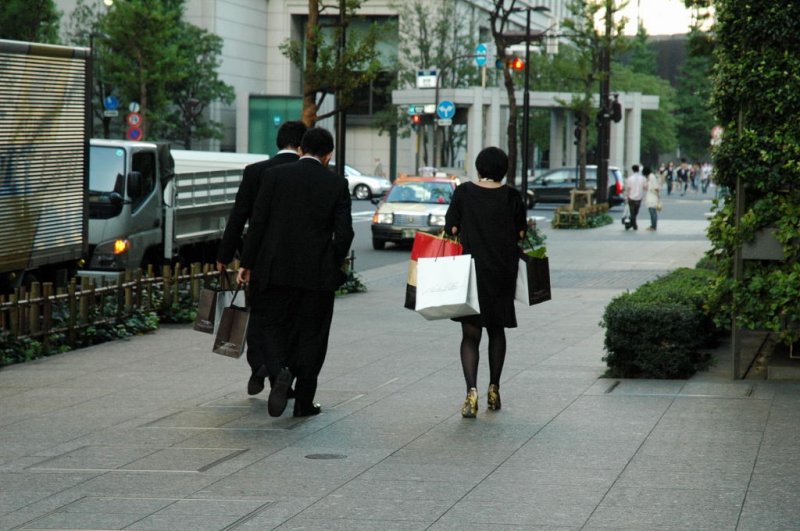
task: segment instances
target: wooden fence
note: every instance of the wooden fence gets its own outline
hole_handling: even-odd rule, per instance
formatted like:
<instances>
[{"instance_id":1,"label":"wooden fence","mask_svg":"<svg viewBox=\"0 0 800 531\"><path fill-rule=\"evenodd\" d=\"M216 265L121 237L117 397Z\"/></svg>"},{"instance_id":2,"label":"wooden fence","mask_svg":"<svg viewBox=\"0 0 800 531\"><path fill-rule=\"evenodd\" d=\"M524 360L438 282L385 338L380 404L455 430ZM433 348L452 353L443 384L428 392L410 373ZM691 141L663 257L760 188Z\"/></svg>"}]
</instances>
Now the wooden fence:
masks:
<instances>
[{"instance_id":1,"label":"wooden fence","mask_svg":"<svg viewBox=\"0 0 800 531\"><path fill-rule=\"evenodd\" d=\"M196 303L203 285L219 276L213 265L194 264L189 268L164 266L160 276L156 276L152 266L145 273L140 270L125 272L120 282L96 281L89 277L73 278L67 287L55 290L52 283L33 283L29 290L19 287L12 295L0 295L0 330L9 332L12 337L38 339L47 350L49 339L53 334L65 334L69 344L74 344L77 335L82 329L102 323L115 322L131 315L135 309L150 310L168 308L182 297L188 296Z\"/></svg>"}]
</instances>

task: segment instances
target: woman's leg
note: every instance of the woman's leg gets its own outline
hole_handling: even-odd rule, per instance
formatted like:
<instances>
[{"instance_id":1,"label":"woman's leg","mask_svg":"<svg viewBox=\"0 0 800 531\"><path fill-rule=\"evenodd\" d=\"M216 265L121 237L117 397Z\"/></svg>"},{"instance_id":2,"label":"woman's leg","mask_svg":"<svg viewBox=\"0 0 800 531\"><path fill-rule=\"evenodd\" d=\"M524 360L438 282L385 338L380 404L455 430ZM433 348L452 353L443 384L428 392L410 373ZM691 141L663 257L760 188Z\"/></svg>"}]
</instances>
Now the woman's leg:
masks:
<instances>
[{"instance_id":1,"label":"woman's leg","mask_svg":"<svg viewBox=\"0 0 800 531\"><path fill-rule=\"evenodd\" d=\"M491 328L487 330L489 338L488 350L489 354L490 383L499 386L500 379L504 364L506 353L506 339L503 327Z\"/></svg>"},{"instance_id":2,"label":"woman's leg","mask_svg":"<svg viewBox=\"0 0 800 531\"><path fill-rule=\"evenodd\" d=\"M467 390L477 387L477 375L479 359L479 348L482 332L482 327L462 322L462 340L460 350L463 371L466 383Z\"/></svg>"},{"instance_id":3,"label":"woman's leg","mask_svg":"<svg viewBox=\"0 0 800 531\"><path fill-rule=\"evenodd\" d=\"M657 227L657 210L658 209L650 207L649 210L651 222L651 227L654 231Z\"/></svg>"}]
</instances>

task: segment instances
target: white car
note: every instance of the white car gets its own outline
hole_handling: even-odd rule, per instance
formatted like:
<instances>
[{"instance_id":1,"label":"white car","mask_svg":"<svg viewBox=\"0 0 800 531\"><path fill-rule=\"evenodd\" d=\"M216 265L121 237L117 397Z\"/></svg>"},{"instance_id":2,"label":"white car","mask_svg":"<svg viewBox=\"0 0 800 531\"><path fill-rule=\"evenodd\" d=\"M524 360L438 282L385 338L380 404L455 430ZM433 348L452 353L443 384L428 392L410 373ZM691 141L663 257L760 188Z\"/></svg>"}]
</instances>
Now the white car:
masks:
<instances>
[{"instance_id":1,"label":"white car","mask_svg":"<svg viewBox=\"0 0 800 531\"><path fill-rule=\"evenodd\" d=\"M391 182L387 179L383 177L365 175L361 172L353 167L345 164L344 169L350 192L356 199L362 200L385 195L391 187ZM336 166L334 161L329 162L329 170L335 173Z\"/></svg>"}]
</instances>

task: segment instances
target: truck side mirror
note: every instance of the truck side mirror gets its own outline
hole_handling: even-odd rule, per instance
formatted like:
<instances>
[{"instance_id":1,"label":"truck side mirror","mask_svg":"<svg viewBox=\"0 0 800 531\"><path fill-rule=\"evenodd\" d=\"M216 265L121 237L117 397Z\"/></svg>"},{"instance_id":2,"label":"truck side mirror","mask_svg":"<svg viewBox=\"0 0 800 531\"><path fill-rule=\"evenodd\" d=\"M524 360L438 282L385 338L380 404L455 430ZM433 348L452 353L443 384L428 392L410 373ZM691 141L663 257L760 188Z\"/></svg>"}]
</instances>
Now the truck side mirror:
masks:
<instances>
[{"instance_id":1,"label":"truck side mirror","mask_svg":"<svg viewBox=\"0 0 800 531\"><path fill-rule=\"evenodd\" d=\"M136 198L141 196L143 192L143 182L142 173L137 171L132 171L128 173L127 184L127 190L128 196L132 198Z\"/></svg>"}]
</instances>

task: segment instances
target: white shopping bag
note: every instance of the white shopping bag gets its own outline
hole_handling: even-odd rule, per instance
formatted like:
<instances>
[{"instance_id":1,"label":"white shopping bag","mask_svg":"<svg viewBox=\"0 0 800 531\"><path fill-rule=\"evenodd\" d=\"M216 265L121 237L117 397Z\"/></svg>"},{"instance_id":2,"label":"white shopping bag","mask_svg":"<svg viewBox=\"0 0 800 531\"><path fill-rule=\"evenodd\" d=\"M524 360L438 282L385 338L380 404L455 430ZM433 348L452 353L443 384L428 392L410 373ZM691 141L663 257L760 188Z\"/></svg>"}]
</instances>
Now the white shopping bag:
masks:
<instances>
[{"instance_id":1,"label":"white shopping bag","mask_svg":"<svg viewBox=\"0 0 800 531\"><path fill-rule=\"evenodd\" d=\"M416 311L429 320L452 318L480 314L478 298L477 285L474 261L470 255L430 258L417 258L417 276Z\"/></svg>"}]
</instances>

